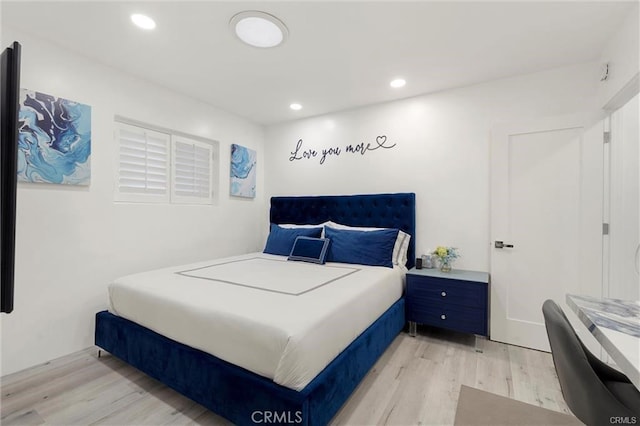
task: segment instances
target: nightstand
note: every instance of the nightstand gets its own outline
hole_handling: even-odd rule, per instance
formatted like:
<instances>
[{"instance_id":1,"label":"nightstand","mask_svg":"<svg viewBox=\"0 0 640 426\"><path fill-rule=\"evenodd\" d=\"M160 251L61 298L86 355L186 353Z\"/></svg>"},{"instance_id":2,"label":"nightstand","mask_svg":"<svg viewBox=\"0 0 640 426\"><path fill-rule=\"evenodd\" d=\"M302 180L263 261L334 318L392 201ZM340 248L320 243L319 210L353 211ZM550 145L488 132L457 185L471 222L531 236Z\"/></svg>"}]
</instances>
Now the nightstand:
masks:
<instances>
[{"instance_id":1,"label":"nightstand","mask_svg":"<svg viewBox=\"0 0 640 426\"><path fill-rule=\"evenodd\" d=\"M425 324L452 330L471 333L488 337L489 331L488 325L489 311L489 274L485 272L459 270L455 269L450 272L442 272L438 269L417 269L413 268L406 274L406 317L409 322L409 329L411 337L416 335L416 323Z\"/></svg>"}]
</instances>

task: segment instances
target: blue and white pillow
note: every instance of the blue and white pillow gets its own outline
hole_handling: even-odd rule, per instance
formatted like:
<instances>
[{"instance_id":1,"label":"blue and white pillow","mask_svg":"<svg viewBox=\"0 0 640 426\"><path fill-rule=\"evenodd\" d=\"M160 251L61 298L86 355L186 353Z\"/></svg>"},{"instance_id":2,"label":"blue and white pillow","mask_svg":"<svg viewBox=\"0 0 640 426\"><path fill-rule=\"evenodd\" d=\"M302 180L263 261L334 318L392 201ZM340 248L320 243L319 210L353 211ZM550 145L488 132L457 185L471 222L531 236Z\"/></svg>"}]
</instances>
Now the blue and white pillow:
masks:
<instances>
[{"instance_id":1,"label":"blue and white pillow","mask_svg":"<svg viewBox=\"0 0 640 426\"><path fill-rule=\"evenodd\" d=\"M288 256L291 252L296 238L300 236L312 237L316 238L320 237L323 230L321 227L315 228L297 228L289 229L281 227L275 224L271 224L270 232L263 252L265 253L277 255Z\"/></svg>"},{"instance_id":2,"label":"blue and white pillow","mask_svg":"<svg viewBox=\"0 0 640 426\"><path fill-rule=\"evenodd\" d=\"M336 229L329 227L325 227L325 237L331 240L331 244L329 250L327 258L327 262L335 262L376 266L383 266L392 268L394 264L393 259L393 254L394 248L398 234L398 229L385 229L373 231L343 230Z\"/></svg>"},{"instance_id":3,"label":"blue and white pillow","mask_svg":"<svg viewBox=\"0 0 640 426\"><path fill-rule=\"evenodd\" d=\"M288 259L294 261L302 261L319 264L324 264L327 256L330 243L330 240L325 238L315 238L302 236L296 237L296 239Z\"/></svg>"}]
</instances>

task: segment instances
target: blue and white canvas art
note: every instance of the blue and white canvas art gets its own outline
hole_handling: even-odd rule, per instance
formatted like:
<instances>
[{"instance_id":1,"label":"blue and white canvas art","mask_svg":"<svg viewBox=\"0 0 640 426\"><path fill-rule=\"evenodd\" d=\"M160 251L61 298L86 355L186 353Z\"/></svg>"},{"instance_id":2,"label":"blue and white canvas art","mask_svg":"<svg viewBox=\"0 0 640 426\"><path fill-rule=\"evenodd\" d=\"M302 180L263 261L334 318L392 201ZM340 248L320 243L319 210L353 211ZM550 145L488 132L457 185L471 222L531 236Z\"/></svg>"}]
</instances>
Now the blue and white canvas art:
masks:
<instances>
[{"instance_id":1,"label":"blue and white canvas art","mask_svg":"<svg viewBox=\"0 0 640 426\"><path fill-rule=\"evenodd\" d=\"M18 155L18 181L74 185L89 185L91 172L90 162L91 146L91 106L38 92L22 89L20 99Z\"/></svg>"},{"instance_id":2,"label":"blue and white canvas art","mask_svg":"<svg viewBox=\"0 0 640 426\"><path fill-rule=\"evenodd\" d=\"M231 151L230 178L230 195L249 198L255 198L256 194L256 153L255 151L236 144L231 144Z\"/></svg>"}]
</instances>

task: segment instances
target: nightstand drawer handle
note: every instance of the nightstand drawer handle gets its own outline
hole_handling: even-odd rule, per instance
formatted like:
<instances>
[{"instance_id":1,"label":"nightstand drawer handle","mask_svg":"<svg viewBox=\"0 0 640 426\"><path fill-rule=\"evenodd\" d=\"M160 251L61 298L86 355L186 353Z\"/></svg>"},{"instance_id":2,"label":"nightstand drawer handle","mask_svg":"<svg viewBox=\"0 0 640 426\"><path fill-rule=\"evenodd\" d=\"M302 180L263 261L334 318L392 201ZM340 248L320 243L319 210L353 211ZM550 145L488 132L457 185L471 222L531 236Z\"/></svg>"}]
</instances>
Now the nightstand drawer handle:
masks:
<instances>
[{"instance_id":1,"label":"nightstand drawer handle","mask_svg":"<svg viewBox=\"0 0 640 426\"><path fill-rule=\"evenodd\" d=\"M442 297L446 297L446 295L447 295L445 291L442 291L441 294Z\"/></svg>"},{"instance_id":2,"label":"nightstand drawer handle","mask_svg":"<svg viewBox=\"0 0 640 426\"><path fill-rule=\"evenodd\" d=\"M446 315L442 314L441 317L442 320L445 320L446 319Z\"/></svg>"}]
</instances>

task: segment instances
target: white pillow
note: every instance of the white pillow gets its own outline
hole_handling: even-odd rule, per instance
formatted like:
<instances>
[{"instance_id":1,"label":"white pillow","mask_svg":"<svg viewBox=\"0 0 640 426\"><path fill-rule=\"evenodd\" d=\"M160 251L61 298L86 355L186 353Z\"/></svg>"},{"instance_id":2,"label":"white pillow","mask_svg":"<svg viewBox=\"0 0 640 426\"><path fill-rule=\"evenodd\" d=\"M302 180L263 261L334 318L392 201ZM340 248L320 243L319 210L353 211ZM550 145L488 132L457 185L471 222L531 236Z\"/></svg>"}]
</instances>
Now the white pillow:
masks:
<instances>
[{"instance_id":1,"label":"white pillow","mask_svg":"<svg viewBox=\"0 0 640 426\"><path fill-rule=\"evenodd\" d=\"M322 227L321 238L324 238L324 226L332 222L328 221L327 221L319 224L278 224L280 227L289 229L302 228L313 228Z\"/></svg>"},{"instance_id":2,"label":"white pillow","mask_svg":"<svg viewBox=\"0 0 640 426\"><path fill-rule=\"evenodd\" d=\"M315 228L322 227L331 222L328 221L323 223L317 224L279 224L277 225L283 228L293 229L298 228Z\"/></svg>"},{"instance_id":3,"label":"white pillow","mask_svg":"<svg viewBox=\"0 0 640 426\"><path fill-rule=\"evenodd\" d=\"M392 262L396 265L406 266L407 256L411 235L399 230L397 238L394 247L392 258ZM323 225L336 229L347 229L365 231L373 231L387 229L391 229L389 228L361 227L348 226L330 221L326 221Z\"/></svg>"}]
</instances>

